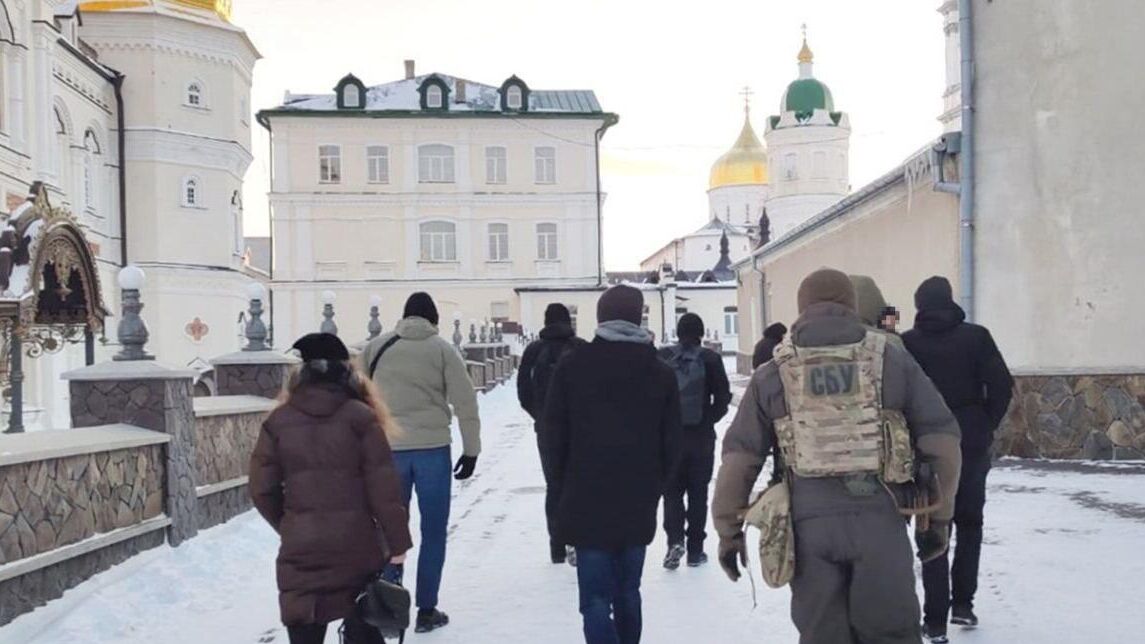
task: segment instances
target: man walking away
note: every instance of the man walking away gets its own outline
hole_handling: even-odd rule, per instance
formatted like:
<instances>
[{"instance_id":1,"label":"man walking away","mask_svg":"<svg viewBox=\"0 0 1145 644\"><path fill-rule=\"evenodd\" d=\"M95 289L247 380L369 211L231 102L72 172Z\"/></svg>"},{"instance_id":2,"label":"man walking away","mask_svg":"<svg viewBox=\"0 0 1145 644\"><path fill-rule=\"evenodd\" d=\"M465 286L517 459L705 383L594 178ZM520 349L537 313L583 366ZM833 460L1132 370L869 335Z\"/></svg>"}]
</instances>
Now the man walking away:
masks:
<instances>
[{"instance_id":1,"label":"man walking away","mask_svg":"<svg viewBox=\"0 0 1145 644\"><path fill-rule=\"evenodd\" d=\"M897 334L885 331L881 328L880 324L882 313L888 306L881 290L873 278L865 275L850 275L849 278L855 288L856 302L856 312L863 323L867 328L879 331L887 337L888 341L900 349L904 349L903 342Z\"/></svg>"},{"instance_id":2,"label":"man walking away","mask_svg":"<svg viewBox=\"0 0 1145 644\"><path fill-rule=\"evenodd\" d=\"M923 561L944 552L960 463L958 425L932 383L906 351L889 342L884 334L866 328L855 312L855 292L845 273L823 268L807 277L798 289L799 318L773 360L755 372L724 441L722 459L713 502L713 520L720 539L719 562L733 581L740 577L739 565L748 561L742 517L754 485L775 443L780 445L790 492L790 515L794 523L794 576L791 583L793 618L803 644L919 644L920 638L918 602L907 528L883 477L888 456L898 451L878 449L885 427L882 418L900 412L910 436L895 432L895 444L914 446L916 459L930 460L942 484L944 504L931 515L931 529L915 534Z\"/></svg>"},{"instance_id":3,"label":"man walking away","mask_svg":"<svg viewBox=\"0 0 1145 644\"><path fill-rule=\"evenodd\" d=\"M575 566L575 550L555 538L555 521L557 506L557 488L552 479L550 469L544 456L545 451L541 442L544 433L540 428L546 397L551 379L558 363L566 354L585 343L573 331L570 312L563 304L553 303L546 308L544 319L545 325L539 335L540 339L533 342L525 349L518 372L517 391L520 405L533 418L544 477L546 482L545 511L550 541L550 557L554 564L564 563L566 559Z\"/></svg>"},{"instance_id":4,"label":"man walking away","mask_svg":"<svg viewBox=\"0 0 1145 644\"><path fill-rule=\"evenodd\" d=\"M664 528L667 534L669 547L663 564L666 569L676 570L686 553L688 567L702 566L708 559L703 546L706 534L708 491L714 468L715 426L727 413L732 397L728 379L721 355L701 346L705 331L702 319L692 312L680 317L677 329L679 344L661 351L660 356L675 371L680 397L683 431L680 458L670 478L664 498Z\"/></svg>"},{"instance_id":5,"label":"man walking away","mask_svg":"<svg viewBox=\"0 0 1145 644\"><path fill-rule=\"evenodd\" d=\"M461 356L449 342L438 335L438 312L430 295L418 292L410 296L396 330L372 341L363 353L363 363L367 374L379 387L402 431L392 442L395 462L401 479L403 500L407 508L416 489L421 520L421 540L417 570L416 602L418 611L415 627L416 632L428 632L448 624L448 616L436 608L446 553L446 541L451 495L450 470L459 481L472 476L480 450L480 422L475 390ZM463 452L455 467L451 465L451 424L453 413L457 413L463 445Z\"/></svg>"},{"instance_id":6,"label":"man walking away","mask_svg":"<svg viewBox=\"0 0 1145 644\"><path fill-rule=\"evenodd\" d=\"M772 359L775 348L782 342L788 331L787 327L781 323L774 323L764 330L763 338L757 343L754 349L752 361L752 369L754 370Z\"/></svg>"},{"instance_id":7,"label":"man walking away","mask_svg":"<svg viewBox=\"0 0 1145 644\"><path fill-rule=\"evenodd\" d=\"M991 448L995 431L1005 415L1012 397L1013 381L1005 362L987 328L964 322L966 313L954 302L950 282L943 277L931 277L921 284L914 295L917 312L914 328L903 335L905 345L934 383L959 422L962 433L961 444L963 463L953 519L956 539L953 568L945 555L925 565L923 571L925 595L924 629L933 642L945 642L948 611L952 623L969 627L977 626L978 620L973 611L973 601L976 590L983 529L983 516L987 475L991 466Z\"/></svg>"},{"instance_id":8,"label":"man walking away","mask_svg":"<svg viewBox=\"0 0 1145 644\"><path fill-rule=\"evenodd\" d=\"M676 462L681 429L679 396L674 371L658 359L647 330L640 327L644 298L638 289L619 285L604 292L597 305L598 328L593 341L571 353L557 366L550 387L541 428L553 481L558 487L557 539L576 547L578 560L577 573L586 644L636 644L640 640L642 625L640 586L647 547L655 537L657 508L672 464Z\"/></svg>"}]
</instances>

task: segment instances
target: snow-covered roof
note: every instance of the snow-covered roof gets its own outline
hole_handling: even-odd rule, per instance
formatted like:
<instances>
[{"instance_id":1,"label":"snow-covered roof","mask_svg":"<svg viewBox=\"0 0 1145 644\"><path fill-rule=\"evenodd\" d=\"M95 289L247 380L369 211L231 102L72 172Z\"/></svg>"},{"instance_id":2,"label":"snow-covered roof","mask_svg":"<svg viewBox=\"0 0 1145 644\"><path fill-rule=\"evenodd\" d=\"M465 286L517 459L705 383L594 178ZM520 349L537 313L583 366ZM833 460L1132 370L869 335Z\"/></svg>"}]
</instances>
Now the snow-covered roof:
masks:
<instances>
[{"instance_id":1,"label":"snow-covered roof","mask_svg":"<svg viewBox=\"0 0 1145 644\"><path fill-rule=\"evenodd\" d=\"M358 112L421 112L419 88L426 79L435 76L447 84L450 96L449 112L497 113L501 111L500 88L443 74L429 74L366 88L366 104L364 110L352 110ZM528 113L565 114L601 114L602 109L594 93L590 90L530 90L527 109ZM272 111L327 112L338 111L336 94L294 94L287 91L283 104ZM464 84L465 102L457 102L459 82Z\"/></svg>"}]
</instances>

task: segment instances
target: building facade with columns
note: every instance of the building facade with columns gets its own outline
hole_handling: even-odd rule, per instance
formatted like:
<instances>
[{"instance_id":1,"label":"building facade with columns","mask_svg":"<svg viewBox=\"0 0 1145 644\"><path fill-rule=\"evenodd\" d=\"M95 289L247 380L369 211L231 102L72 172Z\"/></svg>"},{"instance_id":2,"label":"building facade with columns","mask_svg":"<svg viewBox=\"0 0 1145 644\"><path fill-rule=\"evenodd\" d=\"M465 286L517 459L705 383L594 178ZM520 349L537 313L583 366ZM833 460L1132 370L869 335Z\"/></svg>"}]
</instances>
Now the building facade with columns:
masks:
<instances>
[{"instance_id":1,"label":"building facade with columns","mask_svg":"<svg viewBox=\"0 0 1145 644\"><path fill-rule=\"evenodd\" d=\"M369 87L353 75L344 76L331 95L289 94L281 106L259 112L259 121L271 132L274 329L281 342L319 328L326 290L335 296L336 325L347 340L366 338L370 298L379 297L382 326L389 329L400 319L405 299L414 291L428 291L437 301L444 325L452 318L520 323L522 311L515 289L530 287L583 287L601 284L599 141L618 118L602 109L592 91L534 89L514 75L492 85L441 74L416 74L413 61L407 61L404 79Z\"/></svg>"},{"instance_id":2,"label":"building facade with columns","mask_svg":"<svg viewBox=\"0 0 1145 644\"><path fill-rule=\"evenodd\" d=\"M253 279L243 263L241 183L251 160L249 91L257 52L241 29L230 23L230 1L186 0L94 1L0 0L0 187L8 213L18 210L33 182L41 182L50 205L72 213L89 245L103 289L104 304L113 309L118 297L115 274L124 263L139 264L148 274L143 296L152 333L152 350L169 364L197 369L201 387L211 388L210 359L239 348L239 317L246 308L245 287ZM63 343L48 354L24 361L25 425L30 429L62 427L69 423L67 389L59 384L59 374L85 364L83 347ZM97 339L95 352L100 359L116 351L113 331Z\"/></svg>"}]
</instances>

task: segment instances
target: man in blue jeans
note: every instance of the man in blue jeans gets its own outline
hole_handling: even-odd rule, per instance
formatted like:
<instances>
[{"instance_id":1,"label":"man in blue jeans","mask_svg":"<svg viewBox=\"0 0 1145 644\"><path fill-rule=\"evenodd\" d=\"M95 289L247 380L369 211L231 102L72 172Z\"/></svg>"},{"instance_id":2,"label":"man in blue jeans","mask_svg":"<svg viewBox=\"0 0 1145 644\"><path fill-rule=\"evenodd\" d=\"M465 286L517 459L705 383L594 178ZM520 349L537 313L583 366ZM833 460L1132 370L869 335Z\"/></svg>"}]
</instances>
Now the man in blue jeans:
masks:
<instances>
[{"instance_id":1,"label":"man in blue jeans","mask_svg":"<svg viewBox=\"0 0 1145 644\"><path fill-rule=\"evenodd\" d=\"M604 293L598 302L596 339L564 358L553 373L539 431L544 432L543 449L550 465L551 485L557 487L556 539L576 547L580 605L587 644L637 644L642 632L640 585L646 549L655 536L658 505L679 449L681 422L679 393L674 371L658 359L649 331L640 327L644 302L640 291L628 286L615 286Z\"/></svg>"},{"instance_id":2,"label":"man in blue jeans","mask_svg":"<svg viewBox=\"0 0 1145 644\"><path fill-rule=\"evenodd\" d=\"M480 423L475 391L464 363L455 348L438 334L438 313L430 295L415 292L407 301L404 314L395 331L375 339L363 352L363 367L379 388L403 433L390 439L402 485L403 499L407 507L416 491L421 521L421 539L418 556L416 598L418 610L415 632L428 632L449 624L449 617L437 607L445 557L452 474L460 481L473 475L480 448ZM464 452L455 466L451 466L451 422L454 411L458 417Z\"/></svg>"}]
</instances>

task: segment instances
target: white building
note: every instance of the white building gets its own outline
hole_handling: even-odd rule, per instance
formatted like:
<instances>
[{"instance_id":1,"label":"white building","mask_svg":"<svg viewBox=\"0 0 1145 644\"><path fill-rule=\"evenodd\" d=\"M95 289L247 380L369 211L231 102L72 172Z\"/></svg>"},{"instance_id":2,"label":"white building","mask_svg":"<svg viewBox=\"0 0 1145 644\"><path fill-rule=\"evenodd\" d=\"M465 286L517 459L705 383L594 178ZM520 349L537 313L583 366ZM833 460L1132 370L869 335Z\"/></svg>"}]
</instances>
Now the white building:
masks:
<instances>
[{"instance_id":1,"label":"white building","mask_svg":"<svg viewBox=\"0 0 1145 644\"><path fill-rule=\"evenodd\" d=\"M113 312L119 308L115 274L126 261L144 267L149 279L143 294L151 336L149 350L169 365L196 366L239 347L237 319L246 306L244 287L250 280L242 266L241 180L251 160L249 93L253 66L259 55L242 30L229 23L230 0L122 0L100 1L0 0L0 187L8 213L25 200L32 181L43 181L52 205L70 210L82 227L100 273L104 302ZM84 352L81 346L65 345L57 352L24 361L25 425L30 429L69 426L67 387L59 382L59 373L84 365ZM107 337L97 344L97 360L115 351L113 320Z\"/></svg>"},{"instance_id":2,"label":"white building","mask_svg":"<svg viewBox=\"0 0 1145 644\"><path fill-rule=\"evenodd\" d=\"M380 297L383 326L390 328L401 316L403 303L411 292L427 290L436 298L445 326L450 318L520 322L522 313L515 289L527 287L585 287L602 283L600 224L601 202L598 154L599 140L618 117L602 110L592 91L534 89L514 75L493 86L441 74L416 75L413 61L407 61L405 78L369 88L351 74L339 81L332 95L287 94L282 106L260 112L259 120L271 133L273 175L271 190L275 334L281 342L318 328L324 291L333 291L341 334L349 340L365 338L370 298Z\"/></svg>"}]
</instances>

